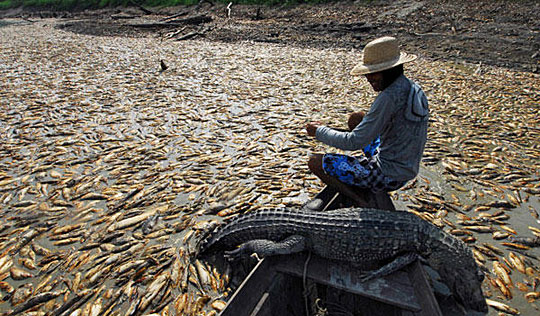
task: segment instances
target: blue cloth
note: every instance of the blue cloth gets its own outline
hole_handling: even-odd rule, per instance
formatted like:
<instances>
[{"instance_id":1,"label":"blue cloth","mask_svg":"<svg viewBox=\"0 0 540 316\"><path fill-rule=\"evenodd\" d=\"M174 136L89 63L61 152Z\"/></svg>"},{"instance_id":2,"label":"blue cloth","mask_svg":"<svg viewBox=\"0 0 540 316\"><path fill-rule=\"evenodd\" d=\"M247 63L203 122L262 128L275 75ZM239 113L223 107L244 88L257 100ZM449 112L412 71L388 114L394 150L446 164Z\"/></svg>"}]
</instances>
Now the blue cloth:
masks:
<instances>
[{"instance_id":1,"label":"blue cloth","mask_svg":"<svg viewBox=\"0 0 540 316\"><path fill-rule=\"evenodd\" d=\"M380 137L377 137L374 141L365 147L364 147L363 151L364 153L367 157L371 157L375 156L378 152L378 148L380 144Z\"/></svg>"},{"instance_id":2,"label":"blue cloth","mask_svg":"<svg viewBox=\"0 0 540 316\"><path fill-rule=\"evenodd\" d=\"M374 192L386 192L396 190L404 185L407 181L396 181L384 175L377 165L375 158L359 157L360 158L339 154L330 154L328 153L323 156L322 162L325 173L348 185L369 189Z\"/></svg>"}]
</instances>

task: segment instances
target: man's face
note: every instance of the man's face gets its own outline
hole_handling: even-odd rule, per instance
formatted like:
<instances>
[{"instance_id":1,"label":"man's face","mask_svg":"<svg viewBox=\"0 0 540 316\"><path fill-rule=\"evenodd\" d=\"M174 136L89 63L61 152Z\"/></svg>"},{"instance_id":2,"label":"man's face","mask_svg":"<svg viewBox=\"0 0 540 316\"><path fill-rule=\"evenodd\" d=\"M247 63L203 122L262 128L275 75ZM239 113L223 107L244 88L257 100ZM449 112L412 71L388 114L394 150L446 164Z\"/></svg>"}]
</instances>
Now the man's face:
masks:
<instances>
[{"instance_id":1,"label":"man's face","mask_svg":"<svg viewBox=\"0 0 540 316\"><path fill-rule=\"evenodd\" d=\"M383 76L382 72L378 72L374 73L366 74L365 76L370 84L374 90L374 91L379 92L383 90Z\"/></svg>"}]
</instances>

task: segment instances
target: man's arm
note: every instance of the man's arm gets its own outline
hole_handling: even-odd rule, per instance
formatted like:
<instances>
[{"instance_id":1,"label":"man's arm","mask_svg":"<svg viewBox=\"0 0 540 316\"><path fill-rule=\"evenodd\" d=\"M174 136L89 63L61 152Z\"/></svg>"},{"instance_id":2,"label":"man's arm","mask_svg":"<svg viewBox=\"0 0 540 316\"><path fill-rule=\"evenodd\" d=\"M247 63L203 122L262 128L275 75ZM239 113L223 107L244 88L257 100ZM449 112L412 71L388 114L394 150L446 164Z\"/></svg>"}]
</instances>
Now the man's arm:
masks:
<instances>
[{"instance_id":1,"label":"man's arm","mask_svg":"<svg viewBox=\"0 0 540 316\"><path fill-rule=\"evenodd\" d=\"M377 137L381 134L392 115L394 105L391 99L386 94L381 93L374 102L370 110L359 125L352 132L340 132L325 126L318 126L315 135L318 140L328 145L345 150L361 150L373 141Z\"/></svg>"}]
</instances>

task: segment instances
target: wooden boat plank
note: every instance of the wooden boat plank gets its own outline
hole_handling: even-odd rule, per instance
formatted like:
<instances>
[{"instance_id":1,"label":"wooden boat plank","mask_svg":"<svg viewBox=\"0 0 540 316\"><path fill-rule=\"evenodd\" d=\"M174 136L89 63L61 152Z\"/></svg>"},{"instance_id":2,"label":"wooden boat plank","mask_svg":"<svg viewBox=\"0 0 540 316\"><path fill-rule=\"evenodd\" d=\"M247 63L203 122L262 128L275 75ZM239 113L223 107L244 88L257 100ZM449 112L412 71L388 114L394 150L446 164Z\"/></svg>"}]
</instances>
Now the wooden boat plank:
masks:
<instances>
[{"instance_id":1,"label":"wooden boat plank","mask_svg":"<svg viewBox=\"0 0 540 316\"><path fill-rule=\"evenodd\" d=\"M419 311L421 307L415 295L414 289L410 283L406 272L400 271L384 277L366 282L360 282L359 277L359 271L349 266L334 264L329 265L327 260L322 259L312 255L305 275L316 282L330 286L396 306L413 311ZM290 256L277 256L269 258L273 261L273 265L277 271L293 275L299 277L303 277L305 260L305 254L298 254Z\"/></svg>"},{"instance_id":2,"label":"wooden boat plank","mask_svg":"<svg viewBox=\"0 0 540 316\"><path fill-rule=\"evenodd\" d=\"M366 207L388 210L396 210L396 209L390 197L387 192L374 193L369 190L358 188L353 188L362 200L354 201L338 192L333 195L334 190L327 186L315 196L315 199L321 199L325 202L325 206L321 209L324 211L347 207L352 207L355 203L358 205L363 205Z\"/></svg>"},{"instance_id":3,"label":"wooden boat plank","mask_svg":"<svg viewBox=\"0 0 540 316\"><path fill-rule=\"evenodd\" d=\"M248 310L250 312L255 309L265 291L267 290L268 286L275 277L276 275L276 270L271 267L271 261L262 259L257 264L248 275L230 299L229 302L219 315L224 316L231 316L246 315Z\"/></svg>"},{"instance_id":4,"label":"wooden boat plank","mask_svg":"<svg viewBox=\"0 0 540 316\"><path fill-rule=\"evenodd\" d=\"M301 316L305 316L303 301L304 303L302 281L298 278L294 278L282 273L276 273L271 285L268 288L263 294L260 300L254 309L249 315L252 316L269 316L280 315Z\"/></svg>"},{"instance_id":5,"label":"wooden boat plank","mask_svg":"<svg viewBox=\"0 0 540 316\"><path fill-rule=\"evenodd\" d=\"M429 283L427 279L426 274L420 263L416 261L411 264L405 268L409 273L410 282L414 289L415 295L418 299L421 306L421 311L417 312L416 316L442 316L442 312Z\"/></svg>"}]
</instances>

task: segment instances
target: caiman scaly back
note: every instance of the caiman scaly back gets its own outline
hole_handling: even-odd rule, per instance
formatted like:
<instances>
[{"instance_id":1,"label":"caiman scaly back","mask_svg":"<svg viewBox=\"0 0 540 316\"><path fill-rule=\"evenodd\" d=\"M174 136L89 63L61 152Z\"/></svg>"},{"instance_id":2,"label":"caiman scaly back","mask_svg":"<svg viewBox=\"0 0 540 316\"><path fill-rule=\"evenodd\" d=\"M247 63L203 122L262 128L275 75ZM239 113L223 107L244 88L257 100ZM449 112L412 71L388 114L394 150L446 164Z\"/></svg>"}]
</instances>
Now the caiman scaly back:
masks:
<instances>
[{"instance_id":1,"label":"caiman scaly back","mask_svg":"<svg viewBox=\"0 0 540 316\"><path fill-rule=\"evenodd\" d=\"M326 212L311 212L284 208L282 209L262 209L239 216L229 223L215 230L201 245L200 253L218 250L230 250L239 245L241 247L226 253L233 256L256 253L260 256L287 254L308 250L322 257L335 260L346 261L360 268L383 266L366 274L365 279L382 276L399 269L419 257L425 259L439 274L465 308L486 312L487 306L481 288L481 282L483 277L467 245L430 223L409 212L353 208L343 209Z\"/></svg>"}]
</instances>

